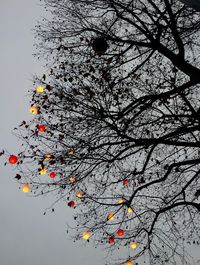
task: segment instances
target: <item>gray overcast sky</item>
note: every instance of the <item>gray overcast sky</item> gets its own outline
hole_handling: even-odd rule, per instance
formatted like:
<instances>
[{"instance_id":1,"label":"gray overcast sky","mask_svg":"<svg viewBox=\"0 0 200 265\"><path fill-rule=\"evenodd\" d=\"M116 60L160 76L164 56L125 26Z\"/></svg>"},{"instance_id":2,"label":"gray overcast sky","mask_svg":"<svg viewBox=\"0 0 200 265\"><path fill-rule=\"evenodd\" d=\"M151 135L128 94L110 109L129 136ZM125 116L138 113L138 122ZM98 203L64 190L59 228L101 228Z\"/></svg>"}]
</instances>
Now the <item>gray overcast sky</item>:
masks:
<instances>
[{"instance_id":1,"label":"gray overcast sky","mask_svg":"<svg viewBox=\"0 0 200 265\"><path fill-rule=\"evenodd\" d=\"M55 213L50 213L44 216L43 213L45 209L50 206L53 201L53 197L41 198L33 198L24 194L19 190L19 186L14 178L16 173L13 167L10 166L4 167L5 158L0 158L0 178L1 182L0 189L0 265L73 265L77 264L86 265L101 265L105 264L105 255L103 251L94 249L91 245L84 247L82 243L74 243L67 238L66 232L66 220L70 221L71 212L62 201L55 209ZM30 119L27 92L32 84L30 80L33 73L38 73L42 72L41 63L32 56L34 39L31 30L44 13L42 7L38 6L39 0L0 0L0 35L1 39L0 48L0 141L0 150L5 148L11 153L15 153L19 152L20 144L16 137L12 135L11 131L15 127L23 120ZM192 253L198 258L198 251Z\"/></svg>"},{"instance_id":2,"label":"gray overcast sky","mask_svg":"<svg viewBox=\"0 0 200 265\"><path fill-rule=\"evenodd\" d=\"M1 182L0 189L0 265L67 265L72 264L93 265L95 260L95 265L105 264L104 256L102 251L94 249L89 244L86 248L81 243L74 243L67 238L66 229L66 221L70 219L71 212L62 201L55 209L55 213L50 213L44 216L43 211L53 203L53 197L41 198L33 198L24 194L19 190L19 185L14 179L16 171L10 166L4 167L5 158L0 157L0 178ZM0 93L0 150L5 148L11 153L15 153L19 152L20 144L16 137L12 135L12 129L18 125L22 120L30 119L28 99L27 92L32 84L30 80L33 73L41 71L41 63L32 57L34 39L31 30L44 12L42 8L38 4L40 0L0 0Z\"/></svg>"}]
</instances>

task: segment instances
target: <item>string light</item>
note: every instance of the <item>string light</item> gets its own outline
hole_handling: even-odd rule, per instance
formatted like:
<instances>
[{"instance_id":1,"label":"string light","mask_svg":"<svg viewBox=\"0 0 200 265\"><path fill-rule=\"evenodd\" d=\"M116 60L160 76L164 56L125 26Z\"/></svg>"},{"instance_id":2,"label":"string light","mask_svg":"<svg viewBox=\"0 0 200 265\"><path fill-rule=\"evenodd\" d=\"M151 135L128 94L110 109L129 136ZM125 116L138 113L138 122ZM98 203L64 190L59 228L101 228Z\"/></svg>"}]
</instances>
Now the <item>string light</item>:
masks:
<instances>
[{"instance_id":1,"label":"string light","mask_svg":"<svg viewBox=\"0 0 200 265\"><path fill-rule=\"evenodd\" d=\"M32 113L34 115L38 114L38 108L39 107L33 106L29 109L30 113Z\"/></svg>"},{"instance_id":2,"label":"string light","mask_svg":"<svg viewBox=\"0 0 200 265\"><path fill-rule=\"evenodd\" d=\"M26 193L30 192L31 188L29 184L27 183L25 184L23 184L21 188L22 192Z\"/></svg>"},{"instance_id":3,"label":"string light","mask_svg":"<svg viewBox=\"0 0 200 265\"><path fill-rule=\"evenodd\" d=\"M17 156L13 155L10 155L8 161L10 164L15 164L19 161L18 160Z\"/></svg>"},{"instance_id":4,"label":"string light","mask_svg":"<svg viewBox=\"0 0 200 265\"><path fill-rule=\"evenodd\" d=\"M44 89L42 86L38 86L36 90L38 93L43 93Z\"/></svg>"},{"instance_id":5,"label":"string light","mask_svg":"<svg viewBox=\"0 0 200 265\"><path fill-rule=\"evenodd\" d=\"M84 232L83 234L83 238L86 240L88 240L90 236L89 232Z\"/></svg>"},{"instance_id":6,"label":"string light","mask_svg":"<svg viewBox=\"0 0 200 265\"><path fill-rule=\"evenodd\" d=\"M136 249L137 247L137 243L134 241L130 243L130 247L133 249Z\"/></svg>"}]
</instances>

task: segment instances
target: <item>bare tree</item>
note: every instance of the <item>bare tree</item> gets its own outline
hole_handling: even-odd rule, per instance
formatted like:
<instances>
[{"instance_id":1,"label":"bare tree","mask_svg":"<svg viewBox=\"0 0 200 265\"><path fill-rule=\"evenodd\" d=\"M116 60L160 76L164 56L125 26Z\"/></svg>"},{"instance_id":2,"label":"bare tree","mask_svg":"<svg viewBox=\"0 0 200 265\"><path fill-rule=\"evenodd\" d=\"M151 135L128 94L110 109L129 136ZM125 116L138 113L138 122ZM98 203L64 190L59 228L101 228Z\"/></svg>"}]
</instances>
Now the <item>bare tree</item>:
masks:
<instances>
[{"instance_id":1,"label":"bare tree","mask_svg":"<svg viewBox=\"0 0 200 265\"><path fill-rule=\"evenodd\" d=\"M177 264L178 260L185 264L192 264L185 252L187 242L199 242L199 216L200 206L198 198L200 193L199 167L200 127L199 86L200 80L199 57L199 13L176 1L162 0L123 1L119 0L46 0L45 5L51 12L52 18L37 27L39 57L47 59L48 73L41 78L34 77L34 90L30 90L32 111L36 115L30 122L23 121L18 130L18 136L23 139L24 150L18 154L18 180L23 183L30 183L34 194L45 194L54 191L58 200L67 198L69 206L78 210L74 216L78 225L72 236L78 240L83 235L85 239L91 238L95 245L103 245L111 252L120 247L133 248L128 257L117 263L129 265L147 255L149 264Z\"/></svg>"}]
</instances>

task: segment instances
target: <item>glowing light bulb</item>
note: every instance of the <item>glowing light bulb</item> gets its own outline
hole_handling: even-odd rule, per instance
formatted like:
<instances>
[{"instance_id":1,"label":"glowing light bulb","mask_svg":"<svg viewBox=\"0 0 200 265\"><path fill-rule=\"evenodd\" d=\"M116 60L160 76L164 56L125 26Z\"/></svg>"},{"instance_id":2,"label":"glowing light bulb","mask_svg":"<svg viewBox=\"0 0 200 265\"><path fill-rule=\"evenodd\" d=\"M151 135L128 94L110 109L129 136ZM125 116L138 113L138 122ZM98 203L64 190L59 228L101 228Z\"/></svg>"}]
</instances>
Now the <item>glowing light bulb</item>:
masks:
<instances>
[{"instance_id":1,"label":"glowing light bulb","mask_svg":"<svg viewBox=\"0 0 200 265\"><path fill-rule=\"evenodd\" d=\"M133 265L133 263L130 259L126 261L126 265Z\"/></svg>"},{"instance_id":2,"label":"glowing light bulb","mask_svg":"<svg viewBox=\"0 0 200 265\"><path fill-rule=\"evenodd\" d=\"M23 184L21 188L22 192L26 193L30 192L31 188L29 184L27 183L25 184Z\"/></svg>"},{"instance_id":3,"label":"glowing light bulb","mask_svg":"<svg viewBox=\"0 0 200 265\"><path fill-rule=\"evenodd\" d=\"M76 177L74 176L70 176L69 178L69 182L72 184L74 184L76 181Z\"/></svg>"},{"instance_id":4,"label":"glowing light bulb","mask_svg":"<svg viewBox=\"0 0 200 265\"><path fill-rule=\"evenodd\" d=\"M10 155L8 159L8 162L11 164L15 164L19 161L18 160L17 156L13 155Z\"/></svg>"},{"instance_id":5,"label":"glowing light bulb","mask_svg":"<svg viewBox=\"0 0 200 265\"><path fill-rule=\"evenodd\" d=\"M45 159L46 160L50 160L52 156L49 152L47 155L46 153L44 157Z\"/></svg>"},{"instance_id":6,"label":"glowing light bulb","mask_svg":"<svg viewBox=\"0 0 200 265\"><path fill-rule=\"evenodd\" d=\"M45 132L46 130L46 129L45 125L37 125L37 128L39 132Z\"/></svg>"},{"instance_id":7,"label":"glowing light bulb","mask_svg":"<svg viewBox=\"0 0 200 265\"><path fill-rule=\"evenodd\" d=\"M124 230L122 229L118 229L117 232L118 236L122 237L124 234Z\"/></svg>"},{"instance_id":8,"label":"glowing light bulb","mask_svg":"<svg viewBox=\"0 0 200 265\"><path fill-rule=\"evenodd\" d=\"M86 240L88 240L90 236L89 232L84 232L83 234L83 238Z\"/></svg>"},{"instance_id":9,"label":"glowing light bulb","mask_svg":"<svg viewBox=\"0 0 200 265\"><path fill-rule=\"evenodd\" d=\"M39 175L45 175L47 173L47 169L46 168L42 168L39 173L41 174Z\"/></svg>"},{"instance_id":10,"label":"glowing light bulb","mask_svg":"<svg viewBox=\"0 0 200 265\"><path fill-rule=\"evenodd\" d=\"M124 199L123 198L119 198L118 200L118 204L123 204L124 203Z\"/></svg>"},{"instance_id":11,"label":"glowing light bulb","mask_svg":"<svg viewBox=\"0 0 200 265\"><path fill-rule=\"evenodd\" d=\"M39 93L43 93L44 89L42 86L38 86L36 90L38 94Z\"/></svg>"},{"instance_id":12,"label":"glowing light bulb","mask_svg":"<svg viewBox=\"0 0 200 265\"><path fill-rule=\"evenodd\" d=\"M34 115L38 114L38 108L39 107L33 106L29 109L30 113L32 113Z\"/></svg>"},{"instance_id":13,"label":"glowing light bulb","mask_svg":"<svg viewBox=\"0 0 200 265\"><path fill-rule=\"evenodd\" d=\"M107 216L107 220L111 220L110 221L114 220L114 214L113 213L109 213Z\"/></svg>"},{"instance_id":14,"label":"glowing light bulb","mask_svg":"<svg viewBox=\"0 0 200 265\"><path fill-rule=\"evenodd\" d=\"M137 243L134 241L130 243L130 247L133 249L136 249L137 247Z\"/></svg>"},{"instance_id":15,"label":"glowing light bulb","mask_svg":"<svg viewBox=\"0 0 200 265\"><path fill-rule=\"evenodd\" d=\"M55 178L56 174L55 172L50 172L49 176L51 177L49 178L53 178L51 179Z\"/></svg>"},{"instance_id":16,"label":"glowing light bulb","mask_svg":"<svg viewBox=\"0 0 200 265\"><path fill-rule=\"evenodd\" d=\"M129 212L127 213L132 213L133 211L131 207L129 207L127 211Z\"/></svg>"},{"instance_id":17,"label":"glowing light bulb","mask_svg":"<svg viewBox=\"0 0 200 265\"><path fill-rule=\"evenodd\" d=\"M83 192L82 191L78 191L76 194L77 199L78 198L82 198L83 196Z\"/></svg>"}]
</instances>

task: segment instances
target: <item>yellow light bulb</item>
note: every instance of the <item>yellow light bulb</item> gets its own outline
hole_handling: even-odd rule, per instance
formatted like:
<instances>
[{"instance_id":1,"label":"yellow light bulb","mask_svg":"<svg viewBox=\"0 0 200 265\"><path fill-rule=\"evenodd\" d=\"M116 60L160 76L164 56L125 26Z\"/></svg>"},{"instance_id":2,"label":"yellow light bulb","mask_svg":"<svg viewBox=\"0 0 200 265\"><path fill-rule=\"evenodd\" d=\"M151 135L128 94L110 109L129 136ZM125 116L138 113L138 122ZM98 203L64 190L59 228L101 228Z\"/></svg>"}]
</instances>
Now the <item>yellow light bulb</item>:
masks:
<instances>
[{"instance_id":1,"label":"yellow light bulb","mask_svg":"<svg viewBox=\"0 0 200 265\"><path fill-rule=\"evenodd\" d=\"M29 184L27 183L25 184L23 184L21 188L22 192L26 193L30 192L31 188Z\"/></svg>"},{"instance_id":2,"label":"yellow light bulb","mask_svg":"<svg viewBox=\"0 0 200 265\"><path fill-rule=\"evenodd\" d=\"M82 198L83 196L83 192L82 191L78 191L76 194L77 199L78 198Z\"/></svg>"},{"instance_id":3,"label":"yellow light bulb","mask_svg":"<svg viewBox=\"0 0 200 265\"><path fill-rule=\"evenodd\" d=\"M45 154L44 158L45 156L45 160L50 160L52 156L49 152L48 154Z\"/></svg>"},{"instance_id":4,"label":"yellow light bulb","mask_svg":"<svg viewBox=\"0 0 200 265\"><path fill-rule=\"evenodd\" d=\"M47 169L46 168L42 168L44 169L41 169L39 173L41 174L39 175L45 175L47 173Z\"/></svg>"},{"instance_id":5,"label":"yellow light bulb","mask_svg":"<svg viewBox=\"0 0 200 265\"><path fill-rule=\"evenodd\" d=\"M69 182L73 184L74 183L76 182L76 177L74 176L70 176L69 178Z\"/></svg>"},{"instance_id":6,"label":"yellow light bulb","mask_svg":"<svg viewBox=\"0 0 200 265\"><path fill-rule=\"evenodd\" d=\"M70 148L68 152L68 155L73 156L74 156L76 152L74 148Z\"/></svg>"},{"instance_id":7,"label":"yellow light bulb","mask_svg":"<svg viewBox=\"0 0 200 265\"><path fill-rule=\"evenodd\" d=\"M131 260L127 260L126 263L126 265L133 265L133 262Z\"/></svg>"},{"instance_id":8,"label":"yellow light bulb","mask_svg":"<svg viewBox=\"0 0 200 265\"><path fill-rule=\"evenodd\" d=\"M124 203L124 199L123 198L119 198L118 200L118 204L123 204Z\"/></svg>"},{"instance_id":9,"label":"yellow light bulb","mask_svg":"<svg viewBox=\"0 0 200 265\"><path fill-rule=\"evenodd\" d=\"M130 243L130 247L133 249L136 249L137 247L137 243L134 241Z\"/></svg>"},{"instance_id":10,"label":"yellow light bulb","mask_svg":"<svg viewBox=\"0 0 200 265\"><path fill-rule=\"evenodd\" d=\"M114 220L114 214L113 213L109 213L107 216L107 220L111 220L110 221Z\"/></svg>"},{"instance_id":11,"label":"yellow light bulb","mask_svg":"<svg viewBox=\"0 0 200 265\"><path fill-rule=\"evenodd\" d=\"M90 236L89 232L84 232L83 234L83 238L86 240L88 240Z\"/></svg>"},{"instance_id":12,"label":"yellow light bulb","mask_svg":"<svg viewBox=\"0 0 200 265\"><path fill-rule=\"evenodd\" d=\"M130 206L127 211L129 212L127 213L132 213L133 211L133 210Z\"/></svg>"},{"instance_id":13,"label":"yellow light bulb","mask_svg":"<svg viewBox=\"0 0 200 265\"><path fill-rule=\"evenodd\" d=\"M30 113L32 113L34 115L38 114L38 108L39 107L33 106L29 109Z\"/></svg>"},{"instance_id":14,"label":"yellow light bulb","mask_svg":"<svg viewBox=\"0 0 200 265\"><path fill-rule=\"evenodd\" d=\"M38 86L36 90L37 90L38 93L43 93L44 89L42 86Z\"/></svg>"}]
</instances>

